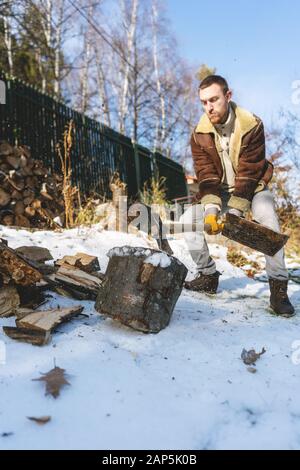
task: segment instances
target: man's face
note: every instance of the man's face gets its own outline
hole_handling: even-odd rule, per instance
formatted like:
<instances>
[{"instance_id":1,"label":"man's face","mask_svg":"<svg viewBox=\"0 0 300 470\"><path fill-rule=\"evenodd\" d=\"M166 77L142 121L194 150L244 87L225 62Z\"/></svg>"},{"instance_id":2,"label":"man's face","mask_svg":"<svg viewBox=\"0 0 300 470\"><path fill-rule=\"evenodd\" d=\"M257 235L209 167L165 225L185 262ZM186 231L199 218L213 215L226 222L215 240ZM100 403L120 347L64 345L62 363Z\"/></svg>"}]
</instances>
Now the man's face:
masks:
<instances>
[{"instance_id":1,"label":"man's face","mask_svg":"<svg viewBox=\"0 0 300 470\"><path fill-rule=\"evenodd\" d=\"M225 95L221 86L217 84L213 84L206 88L200 90L199 96L204 110L213 125L222 123L226 117L228 112L229 103L232 96L232 92L228 91Z\"/></svg>"}]
</instances>

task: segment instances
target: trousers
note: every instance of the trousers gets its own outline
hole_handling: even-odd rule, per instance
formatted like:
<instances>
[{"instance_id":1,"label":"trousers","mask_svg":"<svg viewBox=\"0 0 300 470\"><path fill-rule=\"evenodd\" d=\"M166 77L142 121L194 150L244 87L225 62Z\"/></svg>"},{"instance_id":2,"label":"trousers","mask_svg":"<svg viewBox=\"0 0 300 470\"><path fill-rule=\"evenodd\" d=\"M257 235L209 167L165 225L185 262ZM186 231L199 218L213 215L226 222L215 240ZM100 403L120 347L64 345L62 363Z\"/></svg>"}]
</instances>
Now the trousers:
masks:
<instances>
[{"instance_id":1,"label":"trousers","mask_svg":"<svg viewBox=\"0 0 300 470\"><path fill-rule=\"evenodd\" d=\"M213 274L216 270L216 266L215 262L210 255L208 245L204 233L204 208L202 204L190 205L184 212L180 218L181 224L197 224L197 231L184 231L183 236L193 260L196 264L198 273L209 274ZM273 230L280 232L280 228L278 218L276 213L273 195L269 188L255 194L251 204L252 218L259 223ZM288 273L285 264L285 260L284 249L282 249L273 256L269 256L265 255L266 266L266 270L268 277L273 279L284 280L288 279ZM227 204L230 197L230 193L224 191L221 195L222 203L222 209L221 214L225 213L230 209Z\"/></svg>"}]
</instances>

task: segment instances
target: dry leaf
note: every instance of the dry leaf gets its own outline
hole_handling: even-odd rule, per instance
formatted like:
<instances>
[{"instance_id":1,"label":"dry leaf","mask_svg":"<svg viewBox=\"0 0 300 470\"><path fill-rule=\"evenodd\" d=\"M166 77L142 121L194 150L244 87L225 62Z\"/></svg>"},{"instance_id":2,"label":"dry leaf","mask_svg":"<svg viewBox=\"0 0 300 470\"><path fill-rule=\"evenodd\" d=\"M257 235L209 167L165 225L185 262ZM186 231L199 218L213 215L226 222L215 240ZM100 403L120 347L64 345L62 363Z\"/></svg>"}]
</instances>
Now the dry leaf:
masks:
<instances>
[{"instance_id":1,"label":"dry leaf","mask_svg":"<svg viewBox=\"0 0 300 470\"><path fill-rule=\"evenodd\" d=\"M257 352L253 349L246 351L244 348L241 354L241 357L244 363L244 364L249 365L255 364L255 362L261 357L259 356L263 355L266 351L264 347L260 353L255 353Z\"/></svg>"},{"instance_id":2,"label":"dry leaf","mask_svg":"<svg viewBox=\"0 0 300 470\"><path fill-rule=\"evenodd\" d=\"M60 390L63 386L67 385L71 385L70 384L66 379L65 372L65 370L55 366L54 368L47 373L41 375L43 376L37 379L31 379L34 381L45 381L46 383L46 395L50 394L55 398L60 395Z\"/></svg>"},{"instance_id":3,"label":"dry leaf","mask_svg":"<svg viewBox=\"0 0 300 470\"><path fill-rule=\"evenodd\" d=\"M35 422L40 425L44 425L45 424L51 420L51 416L43 416L41 417L26 417L30 420Z\"/></svg>"}]
</instances>

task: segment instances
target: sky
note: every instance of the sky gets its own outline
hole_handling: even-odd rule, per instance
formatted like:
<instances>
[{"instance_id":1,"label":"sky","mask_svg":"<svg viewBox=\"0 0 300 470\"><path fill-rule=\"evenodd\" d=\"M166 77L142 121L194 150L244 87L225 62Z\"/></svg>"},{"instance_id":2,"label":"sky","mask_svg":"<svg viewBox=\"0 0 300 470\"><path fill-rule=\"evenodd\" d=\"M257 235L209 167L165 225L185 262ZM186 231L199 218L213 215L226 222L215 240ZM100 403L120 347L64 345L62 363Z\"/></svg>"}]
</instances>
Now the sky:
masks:
<instances>
[{"instance_id":1,"label":"sky","mask_svg":"<svg viewBox=\"0 0 300 470\"><path fill-rule=\"evenodd\" d=\"M203 63L216 68L218 73L227 79L234 93L234 101L258 115L270 126L276 124L279 111L282 108L292 111L300 115L300 2L296 0L212 0L167 0L167 14L176 37L181 55L191 63L199 66Z\"/></svg>"}]
</instances>

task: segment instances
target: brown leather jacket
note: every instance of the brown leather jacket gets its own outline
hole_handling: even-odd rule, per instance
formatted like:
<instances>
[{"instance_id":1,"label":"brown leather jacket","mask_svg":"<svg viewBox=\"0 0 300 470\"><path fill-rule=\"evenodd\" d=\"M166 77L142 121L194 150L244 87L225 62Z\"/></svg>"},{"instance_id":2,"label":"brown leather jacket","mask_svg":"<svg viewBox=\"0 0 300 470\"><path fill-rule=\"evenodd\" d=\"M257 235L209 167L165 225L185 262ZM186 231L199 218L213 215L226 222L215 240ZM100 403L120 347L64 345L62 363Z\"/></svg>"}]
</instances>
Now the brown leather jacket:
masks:
<instances>
[{"instance_id":1,"label":"brown leather jacket","mask_svg":"<svg viewBox=\"0 0 300 470\"><path fill-rule=\"evenodd\" d=\"M249 210L254 193L263 190L272 178L273 172L273 166L265 157L265 136L263 123L257 116L241 108L232 102L231 104L236 116L235 128L230 146L230 156L235 173L235 187L228 204L231 207L244 211ZM223 175L223 169L221 159L219 155L220 150L216 134L216 130L209 120L205 113L191 136L191 147L195 171L199 184L199 192L195 198L203 204L214 203L222 205L220 194Z\"/></svg>"}]
</instances>

